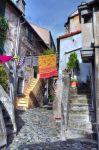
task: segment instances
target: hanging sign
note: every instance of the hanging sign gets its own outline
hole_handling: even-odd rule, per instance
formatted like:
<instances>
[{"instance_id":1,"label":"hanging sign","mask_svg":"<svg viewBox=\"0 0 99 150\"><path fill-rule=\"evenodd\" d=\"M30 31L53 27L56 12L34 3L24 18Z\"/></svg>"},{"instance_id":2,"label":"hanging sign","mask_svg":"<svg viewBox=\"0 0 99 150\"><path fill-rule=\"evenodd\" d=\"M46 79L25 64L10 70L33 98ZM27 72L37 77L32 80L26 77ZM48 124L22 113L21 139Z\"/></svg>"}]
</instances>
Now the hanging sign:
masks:
<instances>
[{"instance_id":1,"label":"hanging sign","mask_svg":"<svg viewBox=\"0 0 99 150\"><path fill-rule=\"evenodd\" d=\"M55 54L51 54L49 55L45 55L39 56L39 74L40 78L49 78L57 75L56 59L56 55Z\"/></svg>"}]
</instances>

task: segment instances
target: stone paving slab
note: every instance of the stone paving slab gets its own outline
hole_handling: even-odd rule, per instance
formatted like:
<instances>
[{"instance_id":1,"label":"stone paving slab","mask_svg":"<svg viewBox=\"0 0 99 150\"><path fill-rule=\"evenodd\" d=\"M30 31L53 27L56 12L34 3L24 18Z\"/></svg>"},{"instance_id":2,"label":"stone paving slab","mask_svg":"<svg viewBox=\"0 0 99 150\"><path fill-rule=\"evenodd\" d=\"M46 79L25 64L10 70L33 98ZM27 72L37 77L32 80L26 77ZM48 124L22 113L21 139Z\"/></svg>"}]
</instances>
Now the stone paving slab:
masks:
<instances>
[{"instance_id":1,"label":"stone paving slab","mask_svg":"<svg viewBox=\"0 0 99 150\"><path fill-rule=\"evenodd\" d=\"M52 110L48 110L45 108L35 108L25 111L16 111L16 121L18 129L18 134L15 136L9 136L8 139L8 145L7 150L97 150L97 145L96 143L88 142L83 141L82 143L78 138L76 141L72 139L71 140L63 141L60 140L60 126L57 126L57 123L54 122Z\"/></svg>"}]
</instances>

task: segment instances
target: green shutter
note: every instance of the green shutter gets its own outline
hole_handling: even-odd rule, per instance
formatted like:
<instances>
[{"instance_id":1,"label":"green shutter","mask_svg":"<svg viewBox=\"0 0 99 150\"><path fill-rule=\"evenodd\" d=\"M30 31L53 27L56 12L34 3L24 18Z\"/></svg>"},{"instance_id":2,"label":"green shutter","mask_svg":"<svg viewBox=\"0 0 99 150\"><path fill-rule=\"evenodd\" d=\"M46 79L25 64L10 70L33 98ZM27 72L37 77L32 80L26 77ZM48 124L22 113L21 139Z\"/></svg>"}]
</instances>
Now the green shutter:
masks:
<instances>
[{"instance_id":1,"label":"green shutter","mask_svg":"<svg viewBox=\"0 0 99 150\"><path fill-rule=\"evenodd\" d=\"M1 46L0 49L0 54L6 53L6 52Z\"/></svg>"}]
</instances>

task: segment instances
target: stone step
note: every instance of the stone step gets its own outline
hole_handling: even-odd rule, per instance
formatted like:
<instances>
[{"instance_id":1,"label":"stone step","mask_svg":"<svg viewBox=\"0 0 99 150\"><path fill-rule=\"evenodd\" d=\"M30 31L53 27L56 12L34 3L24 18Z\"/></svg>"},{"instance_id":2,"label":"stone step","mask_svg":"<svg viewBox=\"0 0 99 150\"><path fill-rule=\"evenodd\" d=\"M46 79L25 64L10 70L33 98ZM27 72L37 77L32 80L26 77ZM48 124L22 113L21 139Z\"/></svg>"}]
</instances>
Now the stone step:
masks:
<instances>
[{"instance_id":1,"label":"stone step","mask_svg":"<svg viewBox=\"0 0 99 150\"><path fill-rule=\"evenodd\" d=\"M16 108L17 110L21 110L25 111L29 108L26 106L17 106Z\"/></svg>"},{"instance_id":2,"label":"stone step","mask_svg":"<svg viewBox=\"0 0 99 150\"><path fill-rule=\"evenodd\" d=\"M70 109L72 107L76 107L74 106L79 107L85 107L89 109L89 106L90 108L91 104L84 104L80 103L74 104L71 103L70 105Z\"/></svg>"},{"instance_id":3,"label":"stone step","mask_svg":"<svg viewBox=\"0 0 99 150\"><path fill-rule=\"evenodd\" d=\"M70 110L77 111L93 111L93 108L87 105L88 106L80 105L70 105Z\"/></svg>"},{"instance_id":4,"label":"stone step","mask_svg":"<svg viewBox=\"0 0 99 150\"><path fill-rule=\"evenodd\" d=\"M70 112L68 113L73 114L84 114L89 115L90 111L89 113L89 110L80 110L76 109L78 110L73 109L75 110L72 109L68 111Z\"/></svg>"},{"instance_id":5,"label":"stone step","mask_svg":"<svg viewBox=\"0 0 99 150\"><path fill-rule=\"evenodd\" d=\"M91 106L91 102L90 102L86 100L81 100L75 99L77 100L69 100L70 105L73 105L71 104L76 105L89 105L90 104Z\"/></svg>"},{"instance_id":6,"label":"stone step","mask_svg":"<svg viewBox=\"0 0 99 150\"><path fill-rule=\"evenodd\" d=\"M69 120L68 123L68 127L71 128L77 128L81 129L85 130L83 129L88 130L86 129L90 130L88 129L92 130L92 123L91 122L83 121L79 122L81 121L77 121Z\"/></svg>"},{"instance_id":7,"label":"stone step","mask_svg":"<svg viewBox=\"0 0 99 150\"><path fill-rule=\"evenodd\" d=\"M28 101L19 101L18 104L20 104L24 105L24 104L28 105Z\"/></svg>"},{"instance_id":8,"label":"stone step","mask_svg":"<svg viewBox=\"0 0 99 150\"><path fill-rule=\"evenodd\" d=\"M93 134L92 130L83 130L75 128L68 128L68 129L65 134L66 134L67 139L73 139L82 138L86 138L93 139Z\"/></svg>"},{"instance_id":9,"label":"stone step","mask_svg":"<svg viewBox=\"0 0 99 150\"><path fill-rule=\"evenodd\" d=\"M20 107L25 107L23 106L28 107L28 104L27 103L25 104L18 103L17 106Z\"/></svg>"},{"instance_id":10,"label":"stone step","mask_svg":"<svg viewBox=\"0 0 99 150\"><path fill-rule=\"evenodd\" d=\"M87 99L85 98L90 98L91 97L91 93L90 95L84 94L86 95L80 94L82 95L76 94L71 94L71 92L69 97L72 98L70 97L75 98L83 99L81 98L85 99L83 98Z\"/></svg>"},{"instance_id":11,"label":"stone step","mask_svg":"<svg viewBox=\"0 0 99 150\"><path fill-rule=\"evenodd\" d=\"M82 115L78 114L69 114L69 120L73 120L81 122L82 121L90 122L90 117L89 116L85 114L86 115L82 114L84 115L80 114Z\"/></svg>"}]
</instances>

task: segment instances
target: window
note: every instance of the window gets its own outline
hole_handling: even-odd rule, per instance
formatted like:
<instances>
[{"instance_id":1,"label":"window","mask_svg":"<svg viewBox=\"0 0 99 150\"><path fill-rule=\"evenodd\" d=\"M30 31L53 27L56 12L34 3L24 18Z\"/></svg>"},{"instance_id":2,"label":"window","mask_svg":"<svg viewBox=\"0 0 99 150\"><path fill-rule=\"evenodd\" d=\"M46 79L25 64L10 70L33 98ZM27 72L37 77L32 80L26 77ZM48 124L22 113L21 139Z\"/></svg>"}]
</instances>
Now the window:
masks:
<instances>
[{"instance_id":1,"label":"window","mask_svg":"<svg viewBox=\"0 0 99 150\"><path fill-rule=\"evenodd\" d=\"M23 95L24 91L24 78L20 78L22 77L18 78L18 80L17 93L19 95Z\"/></svg>"},{"instance_id":2,"label":"window","mask_svg":"<svg viewBox=\"0 0 99 150\"><path fill-rule=\"evenodd\" d=\"M31 44L33 41L33 32L29 29L28 28L26 32L28 33L26 33L27 35L28 40Z\"/></svg>"},{"instance_id":3,"label":"window","mask_svg":"<svg viewBox=\"0 0 99 150\"><path fill-rule=\"evenodd\" d=\"M87 15L85 16L84 17L84 23L91 23L92 21L92 16L91 15Z\"/></svg>"}]
</instances>

